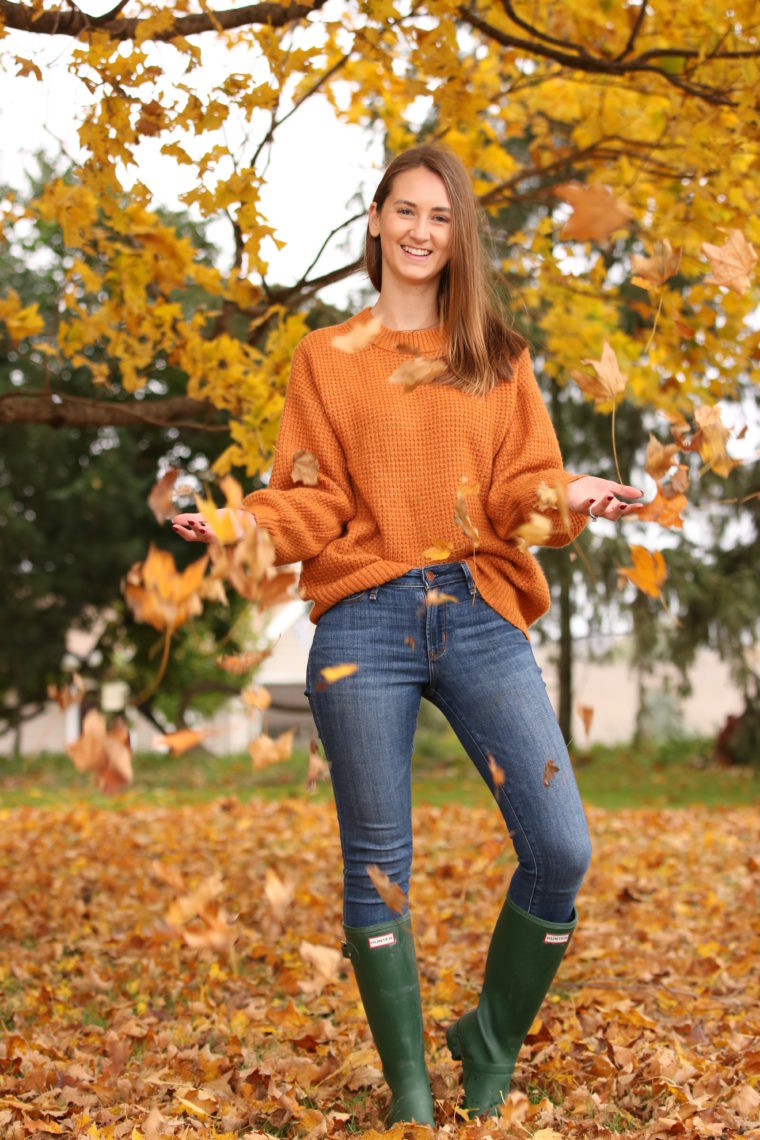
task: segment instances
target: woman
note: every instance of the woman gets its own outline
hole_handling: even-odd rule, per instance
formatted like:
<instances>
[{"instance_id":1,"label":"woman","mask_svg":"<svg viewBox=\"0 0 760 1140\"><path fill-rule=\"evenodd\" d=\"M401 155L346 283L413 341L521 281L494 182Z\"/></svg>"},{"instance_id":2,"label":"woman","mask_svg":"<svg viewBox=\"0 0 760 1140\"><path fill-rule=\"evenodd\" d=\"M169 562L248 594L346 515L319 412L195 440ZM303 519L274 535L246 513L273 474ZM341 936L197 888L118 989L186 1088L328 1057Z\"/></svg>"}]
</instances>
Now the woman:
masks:
<instances>
[{"instance_id":1,"label":"woman","mask_svg":"<svg viewBox=\"0 0 760 1140\"><path fill-rule=\"evenodd\" d=\"M519 860L491 940L479 1002L447 1030L452 1057L463 1060L464 1106L477 1113L493 1109L507 1093L518 1051L559 965L576 924L575 899L590 858L589 838L569 758L528 641L527 629L549 606L548 588L536 560L509 536L540 506L539 487L564 489L570 513L544 510L552 525L545 544L566 545L592 516L614 520L635 510L636 488L564 472L556 438L534 377L524 340L503 320L491 289L479 239L477 206L467 173L457 158L442 148L421 146L399 155L384 174L369 210L365 263L379 299L343 326L311 332L295 351L270 484L245 498L243 508L271 533L279 563L302 562L302 593L314 601L315 634L308 667L308 699L330 766L339 822L344 866L344 953L350 958L391 1094L388 1121L435 1122L423 1047L423 1027L411 919L388 909L366 872L373 863L408 895L412 855L410 773L413 737L421 696L441 708L497 800ZM312 453L319 462L317 485L305 486L290 477L297 451ZM199 514L176 517L174 531L191 542L214 538ZM344 662L359 666L353 675L327 685L321 670Z\"/></svg>"}]
</instances>

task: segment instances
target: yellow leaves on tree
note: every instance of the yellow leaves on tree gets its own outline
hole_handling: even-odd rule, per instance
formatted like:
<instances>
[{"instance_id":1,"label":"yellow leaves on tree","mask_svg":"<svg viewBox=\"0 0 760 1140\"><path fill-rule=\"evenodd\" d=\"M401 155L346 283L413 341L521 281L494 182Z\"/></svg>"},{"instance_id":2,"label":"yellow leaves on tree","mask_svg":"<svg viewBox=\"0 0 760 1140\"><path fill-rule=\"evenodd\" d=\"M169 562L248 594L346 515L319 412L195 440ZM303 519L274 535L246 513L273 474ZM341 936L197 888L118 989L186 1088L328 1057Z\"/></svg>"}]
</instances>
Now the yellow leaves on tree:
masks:
<instances>
[{"instance_id":1,"label":"yellow leaves on tree","mask_svg":"<svg viewBox=\"0 0 760 1140\"><path fill-rule=\"evenodd\" d=\"M24 338L33 336L43 331L44 327L44 321L39 311L37 302L24 306L16 291L9 287L5 294L0 300L0 321L4 324L9 335L14 344Z\"/></svg>"},{"instance_id":2,"label":"yellow leaves on tree","mask_svg":"<svg viewBox=\"0 0 760 1140\"><path fill-rule=\"evenodd\" d=\"M131 745L129 731L124 721L118 719L109 727L101 713L92 708L84 717L81 736L75 743L67 746L67 751L78 772L93 771L99 791L109 794L120 791L130 784L133 778Z\"/></svg>"}]
</instances>

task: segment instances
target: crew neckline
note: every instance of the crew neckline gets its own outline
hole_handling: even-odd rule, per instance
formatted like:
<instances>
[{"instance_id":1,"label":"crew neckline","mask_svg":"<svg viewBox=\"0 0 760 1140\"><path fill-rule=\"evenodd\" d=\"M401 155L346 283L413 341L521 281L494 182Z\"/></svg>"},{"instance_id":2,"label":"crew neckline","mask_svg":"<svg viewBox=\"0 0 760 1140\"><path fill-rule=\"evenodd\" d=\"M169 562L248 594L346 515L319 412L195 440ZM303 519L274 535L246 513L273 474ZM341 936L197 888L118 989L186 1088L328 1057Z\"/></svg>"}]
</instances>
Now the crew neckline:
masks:
<instances>
[{"instance_id":1,"label":"crew neckline","mask_svg":"<svg viewBox=\"0 0 760 1140\"><path fill-rule=\"evenodd\" d=\"M434 325L423 329L401 330L390 329L383 325L371 344L386 348L398 350L399 345L403 344L423 352L433 352L440 351L444 340L444 332L441 325ZM353 321L367 322L374 318L370 307L367 307L352 318Z\"/></svg>"}]
</instances>

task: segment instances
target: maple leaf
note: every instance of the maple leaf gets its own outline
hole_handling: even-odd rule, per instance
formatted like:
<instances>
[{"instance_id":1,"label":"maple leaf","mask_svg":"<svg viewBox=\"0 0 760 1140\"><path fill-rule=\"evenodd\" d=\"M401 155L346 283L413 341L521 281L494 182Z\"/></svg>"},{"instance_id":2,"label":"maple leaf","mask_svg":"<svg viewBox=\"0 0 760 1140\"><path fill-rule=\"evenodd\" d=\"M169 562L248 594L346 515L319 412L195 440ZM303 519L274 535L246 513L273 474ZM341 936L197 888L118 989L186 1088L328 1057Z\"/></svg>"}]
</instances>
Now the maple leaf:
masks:
<instances>
[{"instance_id":1,"label":"maple leaf","mask_svg":"<svg viewBox=\"0 0 760 1140\"><path fill-rule=\"evenodd\" d=\"M300 482L307 486L315 486L318 482L318 474L319 462L313 454L305 450L297 450L293 455L291 478L294 483Z\"/></svg>"},{"instance_id":2,"label":"maple leaf","mask_svg":"<svg viewBox=\"0 0 760 1140\"><path fill-rule=\"evenodd\" d=\"M543 779L543 785L548 788L552 783L556 775L560 770L553 758L549 757L546 762Z\"/></svg>"},{"instance_id":3,"label":"maple leaf","mask_svg":"<svg viewBox=\"0 0 760 1140\"><path fill-rule=\"evenodd\" d=\"M196 509L207 523L212 531L218 543L224 546L234 545L238 542L241 536L236 522L243 525L240 519L225 508L219 509L211 497L205 498L199 495L195 495L195 501ZM253 527L252 517L249 526Z\"/></svg>"},{"instance_id":4,"label":"maple leaf","mask_svg":"<svg viewBox=\"0 0 760 1140\"><path fill-rule=\"evenodd\" d=\"M251 756L253 770L258 771L290 759L296 729L290 729L282 734L275 740L266 735L262 734L248 744L248 750Z\"/></svg>"},{"instance_id":5,"label":"maple leaf","mask_svg":"<svg viewBox=\"0 0 760 1140\"><path fill-rule=\"evenodd\" d=\"M554 194L571 205L574 211L561 230L560 238L570 240L593 240L602 245L606 244L611 234L620 228L624 228L633 216L633 212L628 205L618 199L609 187L599 184L588 186L575 182L570 182L555 187Z\"/></svg>"},{"instance_id":6,"label":"maple leaf","mask_svg":"<svg viewBox=\"0 0 760 1140\"><path fill-rule=\"evenodd\" d=\"M333 346L343 352L351 354L361 351L372 344L382 328L382 323L378 317L372 317L368 320L357 324L347 332L334 337L332 341Z\"/></svg>"},{"instance_id":7,"label":"maple leaf","mask_svg":"<svg viewBox=\"0 0 760 1140\"><path fill-rule=\"evenodd\" d=\"M648 596L656 598L661 596L661 588L667 577L667 572L663 556L658 550L651 554L644 546L632 545L630 549L633 567L618 567L619 574L628 579L640 590Z\"/></svg>"},{"instance_id":8,"label":"maple leaf","mask_svg":"<svg viewBox=\"0 0 760 1140\"><path fill-rule=\"evenodd\" d=\"M583 724L586 737L589 736L594 714L594 707L583 705L578 705L577 710Z\"/></svg>"},{"instance_id":9,"label":"maple leaf","mask_svg":"<svg viewBox=\"0 0 760 1140\"><path fill-rule=\"evenodd\" d=\"M730 431L722 424L721 410L718 405L704 405L695 409L694 416L700 430L698 442L699 455L716 474L725 477L739 464L728 456L725 445L730 436Z\"/></svg>"},{"instance_id":10,"label":"maple leaf","mask_svg":"<svg viewBox=\"0 0 760 1140\"><path fill-rule=\"evenodd\" d=\"M424 607L434 607L448 602L452 602L458 605L458 598L450 594L443 592L437 588L433 588L426 592Z\"/></svg>"},{"instance_id":11,"label":"maple leaf","mask_svg":"<svg viewBox=\"0 0 760 1140\"><path fill-rule=\"evenodd\" d=\"M322 756L320 752L318 743L313 736L310 740L306 786L307 791L311 792L315 791L319 779L329 776L329 768Z\"/></svg>"},{"instance_id":12,"label":"maple leaf","mask_svg":"<svg viewBox=\"0 0 760 1140\"><path fill-rule=\"evenodd\" d=\"M190 729L181 729L172 733L162 734L155 737L152 743L152 747L167 747L173 756L178 756L194 747L209 736L214 730L207 728L194 730Z\"/></svg>"},{"instance_id":13,"label":"maple leaf","mask_svg":"<svg viewBox=\"0 0 760 1140\"><path fill-rule=\"evenodd\" d=\"M647 504L637 512L636 517L637 521L658 523L662 527L679 529L683 527L683 520L680 513L688 506L688 501L685 495L676 493L665 496L660 487L654 500Z\"/></svg>"},{"instance_id":14,"label":"maple leaf","mask_svg":"<svg viewBox=\"0 0 760 1140\"><path fill-rule=\"evenodd\" d=\"M313 944L303 940L299 947L299 953L302 959L312 966L314 972L312 978L308 981L301 983L301 991L315 995L321 992L325 985L336 977L342 964L342 953L337 949Z\"/></svg>"},{"instance_id":15,"label":"maple leaf","mask_svg":"<svg viewBox=\"0 0 760 1140\"><path fill-rule=\"evenodd\" d=\"M129 730L125 722L118 717L109 728L101 712L91 708L84 718L80 738L66 748L78 772L93 771L98 789L106 795L122 791L133 779L131 744Z\"/></svg>"},{"instance_id":16,"label":"maple leaf","mask_svg":"<svg viewBox=\"0 0 760 1140\"><path fill-rule=\"evenodd\" d=\"M417 356L403 361L388 378L389 383L401 385L408 392L413 390L418 386L430 383L446 370L446 364L443 360Z\"/></svg>"},{"instance_id":17,"label":"maple leaf","mask_svg":"<svg viewBox=\"0 0 760 1140\"><path fill-rule=\"evenodd\" d=\"M446 561L451 555L453 551L451 544L443 540L434 539L431 544L422 554L422 559L427 562Z\"/></svg>"},{"instance_id":18,"label":"maple leaf","mask_svg":"<svg viewBox=\"0 0 760 1140\"><path fill-rule=\"evenodd\" d=\"M176 469L170 468L153 486L148 496L147 502L157 522L161 524L172 517L175 512L173 498L174 487L180 472Z\"/></svg>"},{"instance_id":19,"label":"maple leaf","mask_svg":"<svg viewBox=\"0 0 760 1140\"><path fill-rule=\"evenodd\" d=\"M488 765L494 788L502 787L505 782L505 775L503 769L498 765L493 756L489 752L487 754Z\"/></svg>"},{"instance_id":20,"label":"maple leaf","mask_svg":"<svg viewBox=\"0 0 760 1140\"><path fill-rule=\"evenodd\" d=\"M15 74L19 77L25 77L32 75L41 83L43 79L42 73L38 65L26 58L18 56L14 56L14 61L18 66L18 70Z\"/></svg>"},{"instance_id":21,"label":"maple leaf","mask_svg":"<svg viewBox=\"0 0 760 1140\"><path fill-rule=\"evenodd\" d=\"M752 245L747 242L740 230L731 229L726 240L721 247L704 241L700 248L710 262L712 273L704 279L706 283L713 283L727 288L739 294L745 293L750 285L750 273L757 261L757 256Z\"/></svg>"},{"instance_id":22,"label":"maple leaf","mask_svg":"<svg viewBox=\"0 0 760 1140\"><path fill-rule=\"evenodd\" d=\"M268 690L263 687L253 687L255 688L245 689L241 694L242 700L248 707L257 709L263 711L270 707L272 702L272 697Z\"/></svg>"},{"instance_id":23,"label":"maple leaf","mask_svg":"<svg viewBox=\"0 0 760 1140\"><path fill-rule=\"evenodd\" d=\"M319 670L327 686L354 674L358 671L358 665L354 663L344 663L331 666L326 666Z\"/></svg>"},{"instance_id":24,"label":"maple leaf","mask_svg":"<svg viewBox=\"0 0 760 1140\"><path fill-rule=\"evenodd\" d=\"M376 864L366 866L366 871L379 895L389 908L396 913L403 913L407 902L406 896L400 886L392 882L387 874L380 869Z\"/></svg>"},{"instance_id":25,"label":"maple leaf","mask_svg":"<svg viewBox=\"0 0 760 1140\"><path fill-rule=\"evenodd\" d=\"M635 254L631 256L632 283L648 290L658 289L668 280L678 272L681 256L681 248L674 250L667 239L654 242L653 253L649 258Z\"/></svg>"},{"instance_id":26,"label":"maple leaf","mask_svg":"<svg viewBox=\"0 0 760 1140\"><path fill-rule=\"evenodd\" d=\"M134 564L127 573L124 588L125 601L133 613L136 621L149 624L159 631L174 630L191 618L202 612L202 603L199 594L200 585L208 563L208 554L187 566L184 571L178 573L172 555L151 545L145 562Z\"/></svg>"},{"instance_id":27,"label":"maple leaf","mask_svg":"<svg viewBox=\"0 0 760 1140\"><path fill-rule=\"evenodd\" d=\"M518 526L509 534L508 538L513 540L520 550L525 551L532 545L543 545L551 535L553 527L552 521L544 515L536 512L530 512L528 520Z\"/></svg>"},{"instance_id":28,"label":"maple leaf","mask_svg":"<svg viewBox=\"0 0 760 1140\"><path fill-rule=\"evenodd\" d=\"M216 666L235 675L241 675L248 672L259 664L270 654L271 650L250 651L231 655L222 655L216 658Z\"/></svg>"},{"instance_id":29,"label":"maple leaf","mask_svg":"<svg viewBox=\"0 0 760 1140\"><path fill-rule=\"evenodd\" d=\"M661 481L671 468L680 449L678 444L663 445L651 432L646 450L645 471L657 482Z\"/></svg>"},{"instance_id":30,"label":"maple leaf","mask_svg":"<svg viewBox=\"0 0 760 1140\"><path fill-rule=\"evenodd\" d=\"M625 393L626 379L620 370L615 352L605 340L600 360L584 359L580 362L592 366L596 374L595 378L573 370L571 374L583 391L592 396L597 403L608 400L614 400Z\"/></svg>"}]
</instances>

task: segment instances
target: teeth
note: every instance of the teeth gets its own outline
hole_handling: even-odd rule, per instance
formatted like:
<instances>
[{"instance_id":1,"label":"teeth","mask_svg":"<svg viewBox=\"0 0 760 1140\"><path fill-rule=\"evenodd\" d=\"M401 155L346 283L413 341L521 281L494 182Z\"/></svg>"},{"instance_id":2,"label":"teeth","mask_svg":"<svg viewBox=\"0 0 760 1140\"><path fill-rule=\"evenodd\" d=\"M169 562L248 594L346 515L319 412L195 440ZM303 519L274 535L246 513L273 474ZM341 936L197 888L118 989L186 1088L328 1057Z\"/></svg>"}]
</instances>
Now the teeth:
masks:
<instances>
[{"instance_id":1,"label":"teeth","mask_svg":"<svg viewBox=\"0 0 760 1140\"><path fill-rule=\"evenodd\" d=\"M402 249L406 252L415 256L421 257L428 256L431 251L422 249L415 247L411 247L403 246Z\"/></svg>"}]
</instances>

